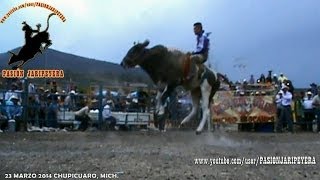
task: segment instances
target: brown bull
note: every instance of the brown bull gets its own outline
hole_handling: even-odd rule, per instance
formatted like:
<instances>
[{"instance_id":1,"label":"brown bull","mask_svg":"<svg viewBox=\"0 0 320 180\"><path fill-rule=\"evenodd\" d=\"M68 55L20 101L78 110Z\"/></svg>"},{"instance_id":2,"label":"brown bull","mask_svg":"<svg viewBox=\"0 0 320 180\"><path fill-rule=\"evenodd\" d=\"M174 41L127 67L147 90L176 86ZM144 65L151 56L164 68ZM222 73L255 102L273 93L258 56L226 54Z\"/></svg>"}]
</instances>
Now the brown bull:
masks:
<instances>
[{"instance_id":1,"label":"brown bull","mask_svg":"<svg viewBox=\"0 0 320 180\"><path fill-rule=\"evenodd\" d=\"M201 133L206 122L206 120L210 120L210 106L213 97L220 86L220 78L224 78L221 74L214 72L202 65L197 65L193 62L188 61L190 54L175 50L170 50L164 46L158 45L148 49L149 42L147 39L145 42L136 44L129 50L120 65L125 68L131 68L138 65L145 70L154 82L154 83L158 85L157 104L156 110L158 115L163 115L165 110L166 103L166 99L177 86L182 86L187 90L191 91L193 106L192 110L188 116L184 118L180 125L182 125L195 117L197 111L201 100L201 107L203 114L201 121L196 131L197 134ZM185 80L186 70L188 65L196 67L198 74L188 81ZM160 85L164 84L165 86L164 90L160 90Z\"/></svg>"}]
</instances>

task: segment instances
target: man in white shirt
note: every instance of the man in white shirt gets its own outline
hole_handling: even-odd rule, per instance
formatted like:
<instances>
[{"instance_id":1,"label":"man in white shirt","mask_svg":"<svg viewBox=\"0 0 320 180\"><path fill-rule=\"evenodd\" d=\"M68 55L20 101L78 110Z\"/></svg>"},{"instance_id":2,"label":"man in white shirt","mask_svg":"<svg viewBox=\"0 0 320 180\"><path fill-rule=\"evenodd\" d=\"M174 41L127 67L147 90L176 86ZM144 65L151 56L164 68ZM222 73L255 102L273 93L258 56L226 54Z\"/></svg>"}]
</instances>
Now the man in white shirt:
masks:
<instances>
[{"instance_id":1,"label":"man in white shirt","mask_svg":"<svg viewBox=\"0 0 320 180\"><path fill-rule=\"evenodd\" d=\"M305 121L305 125L303 126L305 130L310 131L312 131L312 121L314 120L315 116L313 106L313 100L311 91L308 91L307 94L307 98L306 96L303 100L303 105Z\"/></svg>"},{"instance_id":2,"label":"man in white shirt","mask_svg":"<svg viewBox=\"0 0 320 180\"><path fill-rule=\"evenodd\" d=\"M106 105L105 105L102 113L103 119L108 125L109 123L109 129L114 130L115 128L116 123L116 119L112 116L112 113L111 108L109 104L108 104Z\"/></svg>"},{"instance_id":3,"label":"man in white shirt","mask_svg":"<svg viewBox=\"0 0 320 180\"><path fill-rule=\"evenodd\" d=\"M282 95L280 95L281 102L282 108L279 121L278 120L277 126L276 128L277 132L282 132L284 122L286 122L288 126L288 131L293 132L292 112L291 108L292 98L292 94L288 91L289 89L289 87L284 84L282 84Z\"/></svg>"},{"instance_id":4,"label":"man in white shirt","mask_svg":"<svg viewBox=\"0 0 320 180\"><path fill-rule=\"evenodd\" d=\"M313 97L312 103L314 108L315 114L317 117L317 132L319 132L320 130L320 100L319 93Z\"/></svg>"}]
</instances>

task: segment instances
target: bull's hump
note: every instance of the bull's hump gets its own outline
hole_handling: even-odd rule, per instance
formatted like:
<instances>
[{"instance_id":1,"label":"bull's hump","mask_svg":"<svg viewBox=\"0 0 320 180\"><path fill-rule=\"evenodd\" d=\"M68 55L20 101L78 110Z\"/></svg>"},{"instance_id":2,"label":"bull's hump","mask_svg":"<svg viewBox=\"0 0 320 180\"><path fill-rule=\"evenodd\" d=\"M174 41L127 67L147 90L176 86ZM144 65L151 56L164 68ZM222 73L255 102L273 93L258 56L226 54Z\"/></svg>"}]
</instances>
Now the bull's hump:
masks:
<instances>
[{"instance_id":1,"label":"bull's hump","mask_svg":"<svg viewBox=\"0 0 320 180\"><path fill-rule=\"evenodd\" d=\"M167 47L168 51L170 52L174 52L185 53L180 49L172 47Z\"/></svg>"}]
</instances>

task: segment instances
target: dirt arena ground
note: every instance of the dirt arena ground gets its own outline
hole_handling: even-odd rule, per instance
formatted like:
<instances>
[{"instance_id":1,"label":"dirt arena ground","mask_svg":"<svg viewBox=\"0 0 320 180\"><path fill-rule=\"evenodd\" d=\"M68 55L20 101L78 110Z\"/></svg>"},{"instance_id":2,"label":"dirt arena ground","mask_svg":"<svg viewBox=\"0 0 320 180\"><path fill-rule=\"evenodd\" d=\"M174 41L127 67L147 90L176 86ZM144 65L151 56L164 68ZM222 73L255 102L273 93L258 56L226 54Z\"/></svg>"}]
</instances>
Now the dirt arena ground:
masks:
<instances>
[{"instance_id":1,"label":"dirt arena ground","mask_svg":"<svg viewBox=\"0 0 320 180\"><path fill-rule=\"evenodd\" d=\"M293 134L287 133L279 134L269 133L227 132L223 131L207 132L196 136L193 130L183 131L174 130L163 133L155 131L136 131L126 132L122 131L108 132L70 132L30 133L0 133L0 179L24 173L31 173L49 175L63 174L69 173L92 174L98 179L105 179L109 176L102 176L111 172L111 176L120 179L235 179L320 179L320 134L314 133L299 133ZM270 156L309 156L315 159L316 164L302 165L261 165L260 158ZM234 163L246 158L244 165L219 165L210 163L203 165L196 164L195 158L225 158ZM249 158L259 159L256 165L253 159L248 165ZM241 160L233 161L237 158Z\"/></svg>"}]
</instances>

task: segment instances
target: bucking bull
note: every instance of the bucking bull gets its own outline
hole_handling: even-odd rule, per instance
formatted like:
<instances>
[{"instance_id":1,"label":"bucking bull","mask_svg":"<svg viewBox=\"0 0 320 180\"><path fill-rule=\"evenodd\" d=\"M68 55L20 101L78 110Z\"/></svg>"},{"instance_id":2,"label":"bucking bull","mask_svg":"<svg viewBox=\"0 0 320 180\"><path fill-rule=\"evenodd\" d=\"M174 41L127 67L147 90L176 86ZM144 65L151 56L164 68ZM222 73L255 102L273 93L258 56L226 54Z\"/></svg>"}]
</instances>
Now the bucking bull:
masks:
<instances>
[{"instance_id":1,"label":"bucking bull","mask_svg":"<svg viewBox=\"0 0 320 180\"><path fill-rule=\"evenodd\" d=\"M35 36L30 39L30 43L26 43L21 49L17 55L14 53L10 51L8 52L12 55L9 60L8 65L10 65L17 62L22 61L19 65L14 66L13 69L19 68L23 66L27 61L35 57L35 56L38 52L42 53L41 49L44 42L45 46L43 48L44 50L53 44L49 38L48 28L49 30L49 20L51 16L55 15L56 14L52 13L48 16L47 21L47 27L44 31L40 32L38 32ZM31 33L26 31L30 31L30 27L25 22L25 25L22 30L26 33Z\"/></svg>"},{"instance_id":2,"label":"bucking bull","mask_svg":"<svg viewBox=\"0 0 320 180\"><path fill-rule=\"evenodd\" d=\"M216 92L220 86L220 81L225 81L226 79L222 74L214 72L203 65L192 64L196 67L198 74L188 81L185 80L185 68L186 61L190 60L190 53L184 53L178 50L170 50L162 45L157 45L151 48L147 48L149 42L147 39L145 42L136 44L129 50L121 62L121 66L126 69L128 68L132 68L138 65L148 74L153 81L158 86L158 90L156 99L157 103L156 108L156 113L160 116L165 114L166 99L177 86L183 86L186 90L191 91L193 105L192 110L183 120L180 124L180 127L195 117L201 100L202 118L196 130L196 134L200 134L202 131L207 120L210 120L211 110L210 105ZM160 88L164 86L164 88Z\"/></svg>"}]
</instances>

